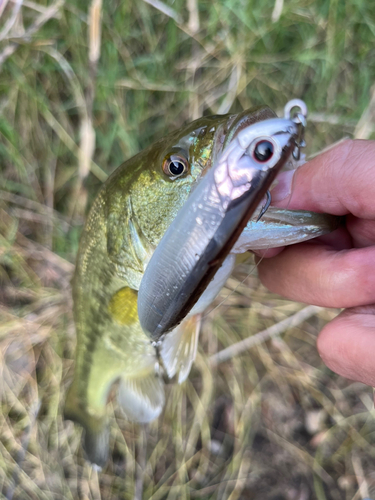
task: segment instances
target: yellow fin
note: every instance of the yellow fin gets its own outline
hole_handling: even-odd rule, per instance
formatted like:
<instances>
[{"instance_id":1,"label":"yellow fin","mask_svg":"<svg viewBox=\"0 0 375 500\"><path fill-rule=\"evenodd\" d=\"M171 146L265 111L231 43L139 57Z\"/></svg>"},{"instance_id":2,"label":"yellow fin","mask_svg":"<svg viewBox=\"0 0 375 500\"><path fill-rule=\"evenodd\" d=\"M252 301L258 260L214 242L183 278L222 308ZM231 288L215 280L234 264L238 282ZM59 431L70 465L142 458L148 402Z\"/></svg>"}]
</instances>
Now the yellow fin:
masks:
<instances>
[{"instance_id":1,"label":"yellow fin","mask_svg":"<svg viewBox=\"0 0 375 500\"><path fill-rule=\"evenodd\" d=\"M127 419L131 421L143 423L150 422L158 417L163 408L165 399L163 382L157 374L153 373L144 377L131 379L125 378L121 378L118 393L118 401Z\"/></svg>"},{"instance_id":2,"label":"yellow fin","mask_svg":"<svg viewBox=\"0 0 375 500\"><path fill-rule=\"evenodd\" d=\"M167 334L160 348L160 356L169 377L171 378L178 374L178 384L184 382L188 376L196 356L201 320L201 315L198 314L187 318L177 327L171 332Z\"/></svg>"}]
</instances>

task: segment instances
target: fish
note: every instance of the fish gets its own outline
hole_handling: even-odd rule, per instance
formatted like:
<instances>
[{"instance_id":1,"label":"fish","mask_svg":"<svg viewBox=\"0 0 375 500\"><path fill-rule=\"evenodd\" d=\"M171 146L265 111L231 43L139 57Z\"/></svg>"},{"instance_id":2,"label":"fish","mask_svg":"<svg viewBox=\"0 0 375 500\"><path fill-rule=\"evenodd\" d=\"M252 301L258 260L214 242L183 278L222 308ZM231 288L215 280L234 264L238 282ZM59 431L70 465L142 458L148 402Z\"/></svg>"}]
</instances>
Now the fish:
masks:
<instances>
[{"instance_id":1,"label":"fish","mask_svg":"<svg viewBox=\"0 0 375 500\"><path fill-rule=\"evenodd\" d=\"M137 309L138 291L147 266L156 248L182 206L225 149L242 130L254 123L275 117L275 113L266 105L234 114L205 116L169 134L120 165L101 187L92 205L82 232L72 284L73 312L77 338L73 379L67 392L63 416L81 425L84 429L83 446L86 459L92 464L102 468L108 460L110 430L106 404L115 385L117 389L117 401L128 421L143 423L149 422L159 417L164 405L164 376L175 377L180 384L187 378L196 353L202 314L191 315L169 334L165 342L157 347L144 332L140 323ZM271 207L261 221L262 231L266 231L267 217L271 217L267 237L273 246L298 242L329 232L336 227L335 221L320 214L286 211L278 212ZM234 265L236 247L218 271L202 297L207 303L214 298L218 285L223 286ZM247 248L256 224L254 218L245 227L240 237L242 251ZM277 241L272 240L273 226L277 234Z\"/></svg>"}]
</instances>

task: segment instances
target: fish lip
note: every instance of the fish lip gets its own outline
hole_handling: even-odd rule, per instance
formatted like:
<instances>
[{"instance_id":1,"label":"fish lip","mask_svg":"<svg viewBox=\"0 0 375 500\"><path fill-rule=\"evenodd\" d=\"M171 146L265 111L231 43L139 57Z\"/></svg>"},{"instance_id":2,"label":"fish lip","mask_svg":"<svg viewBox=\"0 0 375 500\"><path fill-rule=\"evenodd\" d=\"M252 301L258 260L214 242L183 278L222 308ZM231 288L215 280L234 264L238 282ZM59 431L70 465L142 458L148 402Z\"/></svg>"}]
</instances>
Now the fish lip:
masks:
<instances>
[{"instance_id":1,"label":"fish lip","mask_svg":"<svg viewBox=\"0 0 375 500\"><path fill-rule=\"evenodd\" d=\"M261 219L265 224L269 223L273 223L290 227L294 227L309 228L314 227L331 232L339 227L343 219L339 216L311 211L296 209L279 208L271 205ZM249 222L256 221L260 212L260 208L259 206L249 221Z\"/></svg>"},{"instance_id":2,"label":"fish lip","mask_svg":"<svg viewBox=\"0 0 375 500\"><path fill-rule=\"evenodd\" d=\"M223 151L229 129L238 116L238 114L227 115L227 119L218 125L213 138L213 143L212 148L211 155L206 166L201 167L201 172L198 178L193 182L190 194L192 193L201 180L207 173L216 162L219 157Z\"/></svg>"},{"instance_id":3,"label":"fish lip","mask_svg":"<svg viewBox=\"0 0 375 500\"><path fill-rule=\"evenodd\" d=\"M216 161L223 151L226 144L226 139L229 131L232 125L238 116L238 114L233 114L228 116L224 122L220 123L215 133L214 140L211 157L211 165L215 164Z\"/></svg>"},{"instance_id":4,"label":"fish lip","mask_svg":"<svg viewBox=\"0 0 375 500\"><path fill-rule=\"evenodd\" d=\"M267 211L258 222L259 207L248 222L246 227L233 247L233 253L243 253L248 250L265 250L282 246L300 243L330 233L339 228L342 223L342 218L334 215L301 210L291 210L270 206Z\"/></svg>"},{"instance_id":5,"label":"fish lip","mask_svg":"<svg viewBox=\"0 0 375 500\"><path fill-rule=\"evenodd\" d=\"M277 118L276 113L270 108L266 106L260 106L257 108L251 108L235 114L229 114L226 120L218 126L214 139L212 150L210 167L215 164L217 160L226 147L233 141L242 130L259 121L270 118ZM205 169L202 173L200 179L206 174L209 169Z\"/></svg>"},{"instance_id":6,"label":"fish lip","mask_svg":"<svg viewBox=\"0 0 375 500\"><path fill-rule=\"evenodd\" d=\"M234 140L240 131L257 121L252 119L254 113L254 109L248 109L239 113L231 114L228 116L227 120L219 125L215 135L212 158L212 164L214 164L227 145ZM259 106L259 110L266 109L262 106ZM276 114L273 113L275 118Z\"/></svg>"},{"instance_id":7,"label":"fish lip","mask_svg":"<svg viewBox=\"0 0 375 500\"><path fill-rule=\"evenodd\" d=\"M276 113L274 113L272 109L266 106L261 106L245 110L241 112L227 115L227 119L219 125L215 133L209 167L202 170L202 172L199 178L195 184L199 182L199 181L215 163L227 145L235 139L241 130L258 121L263 121L264 119L277 117ZM266 116L261 116L265 114Z\"/></svg>"},{"instance_id":8,"label":"fish lip","mask_svg":"<svg viewBox=\"0 0 375 500\"><path fill-rule=\"evenodd\" d=\"M211 160L211 165L215 164L216 161L223 151L228 144L234 139L238 132L247 126L245 123L241 124L237 123L243 114L244 118L252 113L249 109L241 113L229 115L226 121L220 124L215 134L214 143L212 151ZM233 124L235 126L235 130L233 135L229 141L227 135L232 133Z\"/></svg>"},{"instance_id":9,"label":"fish lip","mask_svg":"<svg viewBox=\"0 0 375 500\"><path fill-rule=\"evenodd\" d=\"M267 106L259 106L259 107L246 110L242 111L242 112L232 116L230 122L227 122L227 131L223 147L224 148L237 137L238 134L244 129L255 123L263 121L266 119L277 118L277 114L273 110Z\"/></svg>"},{"instance_id":10,"label":"fish lip","mask_svg":"<svg viewBox=\"0 0 375 500\"><path fill-rule=\"evenodd\" d=\"M228 129L227 130L226 123L221 123L218 127L214 137L214 141L212 149L211 160L211 165L210 167L215 164L218 158L221 154L223 151Z\"/></svg>"}]
</instances>

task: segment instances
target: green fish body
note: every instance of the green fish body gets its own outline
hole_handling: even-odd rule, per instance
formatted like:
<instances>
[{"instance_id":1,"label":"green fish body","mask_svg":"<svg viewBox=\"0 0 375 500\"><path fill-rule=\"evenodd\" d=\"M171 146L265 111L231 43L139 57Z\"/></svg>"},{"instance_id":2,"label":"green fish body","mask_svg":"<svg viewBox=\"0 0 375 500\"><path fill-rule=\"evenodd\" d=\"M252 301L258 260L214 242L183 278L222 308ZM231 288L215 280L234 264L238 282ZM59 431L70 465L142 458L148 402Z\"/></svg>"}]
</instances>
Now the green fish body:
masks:
<instances>
[{"instance_id":1,"label":"green fish body","mask_svg":"<svg viewBox=\"0 0 375 500\"><path fill-rule=\"evenodd\" d=\"M66 398L65 417L81 424L85 430L84 449L89 461L100 466L106 462L109 448L109 432L107 420L106 405L113 384L118 381L118 401L128 420L147 423L158 417L164 405L164 389L161 376L163 371L171 377L177 375L179 383L186 379L196 354L201 312L215 297L233 268L234 258L232 254L211 288L197 303L198 308L171 333L158 351L142 330L137 316L137 293L146 267L157 245L179 210L184 204L194 186L238 131L251 123L276 116L268 107L261 107L238 114L204 117L189 124L184 129L173 132L121 165L103 185L91 208L81 238L73 284L74 316L77 335L76 359L74 377ZM331 230L336 222L320 217L319 222L309 221L312 230L306 237L306 220L303 230L281 243L301 241ZM248 250L255 220L243 231L248 235L241 242L241 252ZM273 228L277 223L277 216L272 219Z\"/></svg>"}]
</instances>

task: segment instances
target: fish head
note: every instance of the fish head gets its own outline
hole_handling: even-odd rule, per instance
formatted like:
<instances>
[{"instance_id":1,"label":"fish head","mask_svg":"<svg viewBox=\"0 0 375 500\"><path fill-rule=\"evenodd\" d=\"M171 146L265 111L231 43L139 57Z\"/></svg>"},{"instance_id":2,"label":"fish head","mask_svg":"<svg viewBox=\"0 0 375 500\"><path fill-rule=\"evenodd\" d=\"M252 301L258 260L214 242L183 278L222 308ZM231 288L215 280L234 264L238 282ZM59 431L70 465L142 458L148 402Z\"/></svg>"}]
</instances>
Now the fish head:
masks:
<instances>
[{"instance_id":1,"label":"fish head","mask_svg":"<svg viewBox=\"0 0 375 500\"><path fill-rule=\"evenodd\" d=\"M120 166L104 185L104 194L107 206L109 253L116 261L120 260L125 274L131 275L127 280L133 288L138 289L142 275L153 252L180 209L188 198L191 192L221 154L227 143L232 141L240 132L250 124L274 117L274 112L266 106L249 109L238 114L205 116L167 135ZM118 259L116 255L121 249L122 255Z\"/></svg>"},{"instance_id":2,"label":"fish head","mask_svg":"<svg viewBox=\"0 0 375 500\"><path fill-rule=\"evenodd\" d=\"M203 117L191 123L182 129L172 133L157 142L140 155L140 160L142 167L129 190L133 213L142 232L146 237L150 244L156 247L162 237L198 182L205 174L221 153L227 141L241 131L248 123L262 120L274 116L273 111L266 107L247 110L237 115L218 115Z\"/></svg>"}]
</instances>

